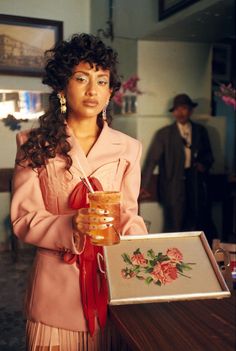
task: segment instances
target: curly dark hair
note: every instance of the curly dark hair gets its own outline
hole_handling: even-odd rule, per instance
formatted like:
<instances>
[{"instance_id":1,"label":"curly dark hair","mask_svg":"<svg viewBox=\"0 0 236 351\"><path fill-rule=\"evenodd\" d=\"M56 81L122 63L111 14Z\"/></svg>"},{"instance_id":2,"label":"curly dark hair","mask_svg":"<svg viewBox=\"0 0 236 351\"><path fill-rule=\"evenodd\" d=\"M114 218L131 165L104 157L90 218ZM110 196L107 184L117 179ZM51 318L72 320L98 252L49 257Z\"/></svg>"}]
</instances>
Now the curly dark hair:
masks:
<instances>
[{"instance_id":1,"label":"curly dark hair","mask_svg":"<svg viewBox=\"0 0 236 351\"><path fill-rule=\"evenodd\" d=\"M69 170L72 164L72 160L69 154L71 147L67 140L68 136L66 132L67 113L61 113L60 106L60 102L57 96L57 93L65 89L71 76L72 76L74 67L83 61L88 63L93 67L110 70L110 86L113 96L120 87L120 78L117 72L117 53L110 47L105 45L98 37L88 34L83 33L81 34L74 34L69 41L61 41L56 44L54 48L45 52L45 57L46 61L45 68L45 73L42 82L50 86L53 90L49 97L49 107L47 112L39 118L39 127L30 131L28 139L21 147L20 154L17 159L17 163L20 164L25 161L33 169L44 166L49 158L53 158L58 154L62 156L66 162L65 169ZM96 120L100 128L103 124L101 112ZM108 109L107 119L109 124L111 121L111 116Z\"/></svg>"}]
</instances>

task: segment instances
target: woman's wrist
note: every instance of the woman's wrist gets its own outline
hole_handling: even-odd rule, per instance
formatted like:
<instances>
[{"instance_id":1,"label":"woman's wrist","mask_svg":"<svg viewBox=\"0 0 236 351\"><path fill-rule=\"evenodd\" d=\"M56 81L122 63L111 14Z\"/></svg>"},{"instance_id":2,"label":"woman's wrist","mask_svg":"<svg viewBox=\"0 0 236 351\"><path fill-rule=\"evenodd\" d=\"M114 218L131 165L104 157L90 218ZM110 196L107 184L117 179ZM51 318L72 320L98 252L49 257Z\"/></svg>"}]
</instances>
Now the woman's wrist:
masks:
<instances>
[{"instance_id":1,"label":"woman's wrist","mask_svg":"<svg viewBox=\"0 0 236 351\"><path fill-rule=\"evenodd\" d=\"M76 222L76 216L73 216L72 221L73 236L73 240L77 250L80 251L81 242L83 242L82 237L82 233L78 230Z\"/></svg>"}]
</instances>

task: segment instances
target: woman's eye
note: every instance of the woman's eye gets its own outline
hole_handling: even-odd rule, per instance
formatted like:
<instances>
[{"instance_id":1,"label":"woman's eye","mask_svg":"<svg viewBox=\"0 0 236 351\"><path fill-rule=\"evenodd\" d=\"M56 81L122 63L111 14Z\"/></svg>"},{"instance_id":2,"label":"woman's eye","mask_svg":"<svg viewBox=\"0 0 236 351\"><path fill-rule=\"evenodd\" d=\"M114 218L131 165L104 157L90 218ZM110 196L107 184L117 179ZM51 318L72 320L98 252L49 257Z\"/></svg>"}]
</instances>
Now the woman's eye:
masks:
<instances>
[{"instance_id":1,"label":"woman's eye","mask_svg":"<svg viewBox=\"0 0 236 351\"><path fill-rule=\"evenodd\" d=\"M108 83L109 82L105 79L99 79L98 82L99 85L107 85Z\"/></svg>"},{"instance_id":2,"label":"woman's eye","mask_svg":"<svg viewBox=\"0 0 236 351\"><path fill-rule=\"evenodd\" d=\"M85 76L77 76L75 77L76 81L83 82L87 82L88 80L89 79Z\"/></svg>"}]
</instances>

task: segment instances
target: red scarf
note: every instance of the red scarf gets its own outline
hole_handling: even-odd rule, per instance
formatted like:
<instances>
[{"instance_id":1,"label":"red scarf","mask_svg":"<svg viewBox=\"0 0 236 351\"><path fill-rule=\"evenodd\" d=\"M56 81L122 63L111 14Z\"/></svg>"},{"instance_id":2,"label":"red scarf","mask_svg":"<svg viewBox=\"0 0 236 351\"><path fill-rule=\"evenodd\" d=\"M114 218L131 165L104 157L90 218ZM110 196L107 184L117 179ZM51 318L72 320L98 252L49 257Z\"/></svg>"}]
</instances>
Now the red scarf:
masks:
<instances>
[{"instance_id":1,"label":"red scarf","mask_svg":"<svg viewBox=\"0 0 236 351\"><path fill-rule=\"evenodd\" d=\"M83 253L79 255L66 253L63 258L66 263L71 264L75 262L80 269L80 284L82 304L85 317L87 321L89 331L92 337L95 330L95 317L97 316L100 327L103 329L106 323L108 291L106 278L105 274L101 272L98 266L97 255L99 252L103 257L103 247L92 245L89 237L86 237L85 247ZM74 209L78 209L88 207L87 200L87 187L81 182L76 185L69 198L69 206ZM89 178L91 184L94 190L103 190L99 181L95 178Z\"/></svg>"}]
</instances>

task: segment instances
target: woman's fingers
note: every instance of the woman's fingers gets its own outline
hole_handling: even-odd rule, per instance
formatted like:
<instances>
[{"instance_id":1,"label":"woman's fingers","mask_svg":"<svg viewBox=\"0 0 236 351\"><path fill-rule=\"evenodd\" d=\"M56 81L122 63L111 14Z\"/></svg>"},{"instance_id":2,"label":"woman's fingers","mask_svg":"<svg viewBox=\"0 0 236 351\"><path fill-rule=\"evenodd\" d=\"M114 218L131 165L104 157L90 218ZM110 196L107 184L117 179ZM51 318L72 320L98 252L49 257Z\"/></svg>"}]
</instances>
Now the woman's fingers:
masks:
<instances>
[{"instance_id":1,"label":"woman's fingers","mask_svg":"<svg viewBox=\"0 0 236 351\"><path fill-rule=\"evenodd\" d=\"M94 216L92 215L88 217L89 223L104 223L111 222L115 219L112 217L108 217L98 216Z\"/></svg>"},{"instance_id":2,"label":"woman's fingers","mask_svg":"<svg viewBox=\"0 0 236 351\"><path fill-rule=\"evenodd\" d=\"M82 208L81 210L80 208L78 212L82 214L83 215L93 214L102 215L108 215L109 213L109 211L104 209L98 208Z\"/></svg>"},{"instance_id":3,"label":"woman's fingers","mask_svg":"<svg viewBox=\"0 0 236 351\"><path fill-rule=\"evenodd\" d=\"M95 224L99 223L97 224L109 223L113 221L115 219L112 217L102 217L88 216L83 216L78 215L77 217L76 215L74 220L75 224L83 223L86 224L91 224L91 223Z\"/></svg>"},{"instance_id":4,"label":"woman's fingers","mask_svg":"<svg viewBox=\"0 0 236 351\"><path fill-rule=\"evenodd\" d=\"M81 208L83 209L78 210L77 214L74 216L73 223L74 226L79 232L90 235L93 231L102 230L106 229L113 226L112 222L114 219L113 217L108 215L109 211L103 209L95 208Z\"/></svg>"},{"instance_id":5,"label":"woman's fingers","mask_svg":"<svg viewBox=\"0 0 236 351\"><path fill-rule=\"evenodd\" d=\"M87 211L90 209L80 209L78 212L78 213L75 218L75 221L77 224L81 222L90 224L93 223L93 224L100 223L100 224L104 223L108 223L113 221L115 219L111 216L108 216L103 213L98 214L98 212L96 211ZM97 210L96 208L95 210Z\"/></svg>"},{"instance_id":6,"label":"woman's fingers","mask_svg":"<svg viewBox=\"0 0 236 351\"><path fill-rule=\"evenodd\" d=\"M110 227L112 227L113 224L109 223L105 224L99 224L79 222L77 225L77 228L82 232L87 233L98 230L102 230L106 229Z\"/></svg>"},{"instance_id":7,"label":"woman's fingers","mask_svg":"<svg viewBox=\"0 0 236 351\"><path fill-rule=\"evenodd\" d=\"M97 208L88 208L88 213L92 214L94 213L100 215L108 215L109 213L109 211L105 209Z\"/></svg>"}]
</instances>

